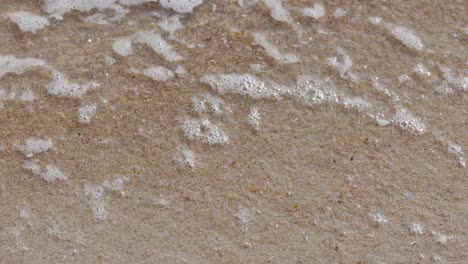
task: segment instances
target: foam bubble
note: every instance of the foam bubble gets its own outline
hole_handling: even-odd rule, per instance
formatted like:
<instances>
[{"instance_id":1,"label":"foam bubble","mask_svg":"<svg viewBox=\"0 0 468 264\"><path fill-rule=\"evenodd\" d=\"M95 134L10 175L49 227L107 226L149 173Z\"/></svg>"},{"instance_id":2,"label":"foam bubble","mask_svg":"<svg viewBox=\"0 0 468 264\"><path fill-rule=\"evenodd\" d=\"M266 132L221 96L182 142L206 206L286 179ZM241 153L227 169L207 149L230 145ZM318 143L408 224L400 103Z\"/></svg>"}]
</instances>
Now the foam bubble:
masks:
<instances>
[{"instance_id":1,"label":"foam bubble","mask_svg":"<svg viewBox=\"0 0 468 264\"><path fill-rule=\"evenodd\" d=\"M200 97L196 96L192 97L193 109L194 111L200 113L207 113L220 114L222 113L224 108L224 102L221 98L213 96L209 94L207 94Z\"/></svg>"},{"instance_id":2,"label":"foam bubble","mask_svg":"<svg viewBox=\"0 0 468 264\"><path fill-rule=\"evenodd\" d=\"M285 22L291 24L293 22L288 11L283 7L283 1L281 0L264 0L265 5L270 9L272 18L278 21Z\"/></svg>"},{"instance_id":3,"label":"foam bubble","mask_svg":"<svg viewBox=\"0 0 468 264\"><path fill-rule=\"evenodd\" d=\"M259 107L252 107L249 113L248 118L248 122L256 129L258 129L260 125L261 116L259 111L258 108Z\"/></svg>"},{"instance_id":4,"label":"foam bubble","mask_svg":"<svg viewBox=\"0 0 468 264\"><path fill-rule=\"evenodd\" d=\"M424 49L424 45L422 42L421 38L419 37L411 30L401 26L391 25L393 24L387 24L387 27L390 31L393 36L400 41L406 46L417 50L422 50Z\"/></svg>"},{"instance_id":5,"label":"foam bubble","mask_svg":"<svg viewBox=\"0 0 468 264\"><path fill-rule=\"evenodd\" d=\"M372 215L373 222L374 220L375 225L379 226L387 223L388 221L385 216L379 213L375 214Z\"/></svg>"},{"instance_id":6,"label":"foam bubble","mask_svg":"<svg viewBox=\"0 0 468 264\"><path fill-rule=\"evenodd\" d=\"M67 177L61 172L59 168L52 164L47 164L49 165L46 165L45 169L42 174L43 178L48 182L53 182L56 180L67 180Z\"/></svg>"},{"instance_id":7,"label":"foam bubble","mask_svg":"<svg viewBox=\"0 0 468 264\"><path fill-rule=\"evenodd\" d=\"M325 9L322 3L316 3L312 6L314 7L305 8L303 11L304 15L317 19L322 18L324 15L325 17Z\"/></svg>"},{"instance_id":8,"label":"foam bubble","mask_svg":"<svg viewBox=\"0 0 468 264\"><path fill-rule=\"evenodd\" d=\"M173 78L174 76L174 72L169 69L166 68L161 66L155 66L145 69L143 72L144 75L156 81L166 81Z\"/></svg>"},{"instance_id":9,"label":"foam bubble","mask_svg":"<svg viewBox=\"0 0 468 264\"><path fill-rule=\"evenodd\" d=\"M108 215L107 211L105 208L104 196L105 196L107 190L123 193L124 183L130 179L126 176L122 176L112 181L105 180L103 184L97 185L93 185L85 184L85 193L88 197L88 202L91 209L95 218L102 221L106 219Z\"/></svg>"},{"instance_id":10,"label":"foam bubble","mask_svg":"<svg viewBox=\"0 0 468 264\"><path fill-rule=\"evenodd\" d=\"M354 81L358 80L358 78L351 70L353 63L350 57L345 53L343 49L339 48L337 50L339 54L340 54L342 58L342 62L340 62L338 57L334 57L328 58L327 62L328 64L329 65L337 70L341 78L348 79L352 79L350 80Z\"/></svg>"},{"instance_id":11,"label":"foam bubble","mask_svg":"<svg viewBox=\"0 0 468 264\"><path fill-rule=\"evenodd\" d=\"M346 15L346 10L342 8L339 8L335 9L335 10L333 14L335 18L340 18Z\"/></svg>"},{"instance_id":12,"label":"foam bubble","mask_svg":"<svg viewBox=\"0 0 468 264\"><path fill-rule=\"evenodd\" d=\"M29 90L24 91L21 95L19 99L21 100L19 101L26 102L30 102L35 100L36 98L34 94L31 90L27 89Z\"/></svg>"},{"instance_id":13,"label":"foam bubble","mask_svg":"<svg viewBox=\"0 0 468 264\"><path fill-rule=\"evenodd\" d=\"M18 147L21 152L28 157L32 157L33 155L41 153L46 151L52 148L54 144L53 143L51 139L50 139L29 138L28 138L25 143L24 145L19 145Z\"/></svg>"},{"instance_id":14,"label":"foam bubble","mask_svg":"<svg viewBox=\"0 0 468 264\"><path fill-rule=\"evenodd\" d=\"M361 110L372 107L372 104L364 99L360 97L346 97L342 99L344 106L348 108L355 108L359 110Z\"/></svg>"},{"instance_id":15,"label":"foam bubble","mask_svg":"<svg viewBox=\"0 0 468 264\"><path fill-rule=\"evenodd\" d=\"M169 61L178 61L183 59L183 57L173 49L173 47L168 43L157 33L153 31L141 31L136 36L136 40L137 42L146 44L152 48L156 53L162 56Z\"/></svg>"},{"instance_id":16,"label":"foam bubble","mask_svg":"<svg viewBox=\"0 0 468 264\"><path fill-rule=\"evenodd\" d=\"M418 63L420 64L417 64L414 68L414 72L415 72L420 75L425 77L429 77L431 76L431 72L422 64Z\"/></svg>"},{"instance_id":17,"label":"foam bubble","mask_svg":"<svg viewBox=\"0 0 468 264\"><path fill-rule=\"evenodd\" d=\"M174 15L163 19L158 23L159 27L164 30L168 32L169 32L170 37L175 37L175 32L183 28L183 26L181 23L178 15Z\"/></svg>"},{"instance_id":18,"label":"foam bubble","mask_svg":"<svg viewBox=\"0 0 468 264\"><path fill-rule=\"evenodd\" d=\"M227 134L217 126L213 124L207 119L187 119L183 124L182 128L187 138L192 139L198 140L202 142L210 144L210 145L225 144L229 142L229 138Z\"/></svg>"},{"instance_id":19,"label":"foam bubble","mask_svg":"<svg viewBox=\"0 0 468 264\"><path fill-rule=\"evenodd\" d=\"M297 77L297 88L294 93L301 98L312 104L317 104L322 103L326 101L337 101L338 97L336 92L336 88L332 80L329 78L322 79L318 77L301 75Z\"/></svg>"},{"instance_id":20,"label":"foam bubble","mask_svg":"<svg viewBox=\"0 0 468 264\"><path fill-rule=\"evenodd\" d=\"M157 2L160 0L119 0L119 3L123 5L128 6L136 5L146 3L153 2Z\"/></svg>"},{"instance_id":21,"label":"foam bubble","mask_svg":"<svg viewBox=\"0 0 468 264\"><path fill-rule=\"evenodd\" d=\"M106 65L113 65L116 61L113 57L109 56L105 56L105 59L104 57Z\"/></svg>"},{"instance_id":22,"label":"foam bubble","mask_svg":"<svg viewBox=\"0 0 468 264\"><path fill-rule=\"evenodd\" d=\"M64 74L58 71L53 71L53 78L51 82L46 85L49 94L52 95L66 97L72 97L79 98L90 89L96 88L99 85L95 83L91 83L84 85L80 85L80 84L69 81Z\"/></svg>"},{"instance_id":23,"label":"foam bubble","mask_svg":"<svg viewBox=\"0 0 468 264\"><path fill-rule=\"evenodd\" d=\"M408 229L410 233L410 234L415 235L421 235L423 234L423 230L420 224L418 223L411 223L413 224L409 225Z\"/></svg>"},{"instance_id":24,"label":"foam bubble","mask_svg":"<svg viewBox=\"0 0 468 264\"><path fill-rule=\"evenodd\" d=\"M441 65L439 65L439 69L443 72L443 75L446 81L457 89L463 91L468 91L468 76L463 76L454 74L451 69L445 66Z\"/></svg>"},{"instance_id":25,"label":"foam bubble","mask_svg":"<svg viewBox=\"0 0 468 264\"><path fill-rule=\"evenodd\" d=\"M260 33L252 33L252 35L256 44L262 46L270 57L274 58L276 60L281 63L295 63L299 61L299 60L298 56L292 53L286 53L282 54L277 47L267 40L267 36L266 33L262 32Z\"/></svg>"},{"instance_id":26,"label":"foam bubble","mask_svg":"<svg viewBox=\"0 0 468 264\"><path fill-rule=\"evenodd\" d=\"M27 162L26 161L23 167L24 167L24 168L29 170L35 174L39 174L41 173L41 169L40 165L36 162L30 161Z\"/></svg>"},{"instance_id":27,"label":"foam bubble","mask_svg":"<svg viewBox=\"0 0 468 264\"><path fill-rule=\"evenodd\" d=\"M368 19L370 23L376 25L380 25L382 22L383 21L381 17L369 17Z\"/></svg>"},{"instance_id":28,"label":"foam bubble","mask_svg":"<svg viewBox=\"0 0 468 264\"><path fill-rule=\"evenodd\" d=\"M99 220L105 220L107 217L107 212L105 208L105 204L103 198L105 189L100 185L96 186L89 185L85 185L85 193L88 197L88 201L89 205L91 208L94 217Z\"/></svg>"},{"instance_id":29,"label":"foam bubble","mask_svg":"<svg viewBox=\"0 0 468 264\"><path fill-rule=\"evenodd\" d=\"M426 133L427 129L425 125L420 119L416 117L412 114L406 109L402 108L399 108L394 116L392 120L392 122L407 130L416 134L421 134Z\"/></svg>"},{"instance_id":30,"label":"foam bubble","mask_svg":"<svg viewBox=\"0 0 468 264\"><path fill-rule=\"evenodd\" d=\"M451 142L446 143L449 152L457 156L458 158L458 162L462 167L466 167L466 161L464 158L464 152L461 146L457 144L452 142Z\"/></svg>"},{"instance_id":31,"label":"foam bubble","mask_svg":"<svg viewBox=\"0 0 468 264\"><path fill-rule=\"evenodd\" d=\"M133 51L132 48L132 44L131 39L127 37L122 37L124 38L118 38L118 39L114 41L113 46L112 44L113 51L121 56L127 56L131 55Z\"/></svg>"},{"instance_id":32,"label":"foam bubble","mask_svg":"<svg viewBox=\"0 0 468 264\"><path fill-rule=\"evenodd\" d=\"M50 24L47 18L37 15L36 14L24 11L18 11L20 12L9 13L5 15L5 16L13 22L17 24L21 31L23 31L35 33L39 30L43 29L50 25Z\"/></svg>"},{"instance_id":33,"label":"foam bubble","mask_svg":"<svg viewBox=\"0 0 468 264\"><path fill-rule=\"evenodd\" d=\"M178 65L176 68L175 73L179 76L183 76L187 73L185 69L182 65Z\"/></svg>"},{"instance_id":34,"label":"foam bubble","mask_svg":"<svg viewBox=\"0 0 468 264\"><path fill-rule=\"evenodd\" d=\"M284 93L288 91L287 87L274 83L276 82L262 80L252 75L248 74L237 74L232 74L206 75L201 78L202 82L209 84L212 88L217 90L220 94L229 93L235 93L249 96L256 99L271 97L278 97Z\"/></svg>"},{"instance_id":35,"label":"foam bubble","mask_svg":"<svg viewBox=\"0 0 468 264\"><path fill-rule=\"evenodd\" d=\"M160 4L165 8L171 9L177 12L182 13L189 13L193 12L193 9L203 3L203 0L160 0Z\"/></svg>"},{"instance_id":36,"label":"foam bubble","mask_svg":"<svg viewBox=\"0 0 468 264\"><path fill-rule=\"evenodd\" d=\"M64 174L62 172L56 165L50 164L46 165L45 168L41 167L37 162L29 161L24 164L24 168L25 168L31 171L35 174L42 176L43 179L49 183L53 182L57 180L67 180L67 176Z\"/></svg>"},{"instance_id":37,"label":"foam bubble","mask_svg":"<svg viewBox=\"0 0 468 264\"><path fill-rule=\"evenodd\" d=\"M88 105L87 105L79 107L78 112L78 119L79 123L84 123L82 124L89 123L90 123L91 120L94 115L95 115L97 108L96 104L90 104Z\"/></svg>"},{"instance_id":38,"label":"foam bubble","mask_svg":"<svg viewBox=\"0 0 468 264\"><path fill-rule=\"evenodd\" d=\"M186 147L180 147L175 157L175 161L181 165L185 167L194 168L195 166L195 153Z\"/></svg>"},{"instance_id":39,"label":"foam bubble","mask_svg":"<svg viewBox=\"0 0 468 264\"><path fill-rule=\"evenodd\" d=\"M5 74L10 73L21 74L25 72L29 68L42 66L43 67L48 67L46 62L44 60L32 58L18 58L14 56L10 55L0 55L0 77L3 77Z\"/></svg>"},{"instance_id":40,"label":"foam bubble","mask_svg":"<svg viewBox=\"0 0 468 264\"><path fill-rule=\"evenodd\" d=\"M119 19L123 17L128 11L121 6L116 4L117 0L99 0L95 1L77 0L45 0L45 5L43 6L43 10L50 15L55 18L61 20L63 19L63 15L73 10L78 10L84 12L88 12L95 8L101 11L108 9L112 9L116 14L115 19Z\"/></svg>"}]
</instances>

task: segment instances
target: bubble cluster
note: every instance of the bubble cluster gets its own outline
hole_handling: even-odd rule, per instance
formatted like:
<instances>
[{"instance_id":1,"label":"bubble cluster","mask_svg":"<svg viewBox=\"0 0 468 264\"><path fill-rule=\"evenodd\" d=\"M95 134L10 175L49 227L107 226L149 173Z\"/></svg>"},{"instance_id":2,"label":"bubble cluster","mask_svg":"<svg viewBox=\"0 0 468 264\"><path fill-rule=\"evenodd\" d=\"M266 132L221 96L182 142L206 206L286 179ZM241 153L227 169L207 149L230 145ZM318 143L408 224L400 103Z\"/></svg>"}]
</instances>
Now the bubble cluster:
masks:
<instances>
[{"instance_id":1,"label":"bubble cluster","mask_svg":"<svg viewBox=\"0 0 468 264\"><path fill-rule=\"evenodd\" d=\"M131 39L127 37L122 37L124 38L119 38L115 40L112 46L114 52L121 56L127 56L131 55L133 51L132 48L132 44Z\"/></svg>"},{"instance_id":2,"label":"bubble cluster","mask_svg":"<svg viewBox=\"0 0 468 264\"><path fill-rule=\"evenodd\" d=\"M324 15L325 17L325 8L322 3L316 3L312 6L314 7L305 8L303 11L304 15L317 19L322 18Z\"/></svg>"},{"instance_id":3,"label":"bubble cluster","mask_svg":"<svg viewBox=\"0 0 468 264\"><path fill-rule=\"evenodd\" d=\"M154 31L143 31L136 34L135 38L136 42L143 43L149 46L158 54L162 56L167 60L172 62L173 61L178 61L183 59L183 56L174 50L172 46L157 33Z\"/></svg>"},{"instance_id":4,"label":"bubble cluster","mask_svg":"<svg viewBox=\"0 0 468 264\"><path fill-rule=\"evenodd\" d=\"M171 9L177 12L182 13L189 13L193 12L193 9L203 3L203 0L160 0L160 4L165 8Z\"/></svg>"},{"instance_id":5,"label":"bubble cluster","mask_svg":"<svg viewBox=\"0 0 468 264\"><path fill-rule=\"evenodd\" d=\"M270 42L268 41L266 33L262 32L258 32L256 33L252 33L252 35L256 44L259 45L264 48L268 55L273 58L280 63L284 63L286 64L291 63L295 63L299 62L299 58L296 54L290 53L281 53L279 49L274 45Z\"/></svg>"},{"instance_id":6,"label":"bubble cluster","mask_svg":"<svg viewBox=\"0 0 468 264\"><path fill-rule=\"evenodd\" d=\"M51 139L30 138L28 138L25 143L26 144L20 145L18 146L19 150L25 155L28 157L33 157L33 155L41 153L46 151L52 148L54 144L53 143Z\"/></svg>"},{"instance_id":7,"label":"bubble cluster","mask_svg":"<svg viewBox=\"0 0 468 264\"><path fill-rule=\"evenodd\" d=\"M427 130L426 126L420 119L416 117L412 114L406 109L402 108L399 108L394 116L392 120L392 122L407 130L416 134L422 134L426 132Z\"/></svg>"},{"instance_id":8,"label":"bubble cluster","mask_svg":"<svg viewBox=\"0 0 468 264\"><path fill-rule=\"evenodd\" d=\"M209 94L206 94L202 96L195 96L192 98L193 108L194 111L200 113L212 113L217 115L222 113L223 111L226 107L224 102L221 98L213 96Z\"/></svg>"},{"instance_id":9,"label":"bubble cluster","mask_svg":"<svg viewBox=\"0 0 468 264\"><path fill-rule=\"evenodd\" d=\"M23 11L18 11L20 12L9 13L5 15L5 16L13 22L17 24L20 30L24 32L30 32L35 33L39 30L43 29L49 26L50 24L48 19L44 17L28 12L24 11Z\"/></svg>"},{"instance_id":10,"label":"bubble cluster","mask_svg":"<svg viewBox=\"0 0 468 264\"><path fill-rule=\"evenodd\" d=\"M212 145L225 144L229 142L229 138L227 134L223 130L217 126L213 124L207 119L187 119L183 124L182 128L186 137L190 139L194 139Z\"/></svg>"},{"instance_id":11,"label":"bubble cluster","mask_svg":"<svg viewBox=\"0 0 468 264\"><path fill-rule=\"evenodd\" d=\"M169 69L166 68L161 66L154 66L149 68L148 68L143 71L143 74L148 77L156 81L166 81L174 77L175 76L174 72Z\"/></svg>"},{"instance_id":12,"label":"bubble cluster","mask_svg":"<svg viewBox=\"0 0 468 264\"><path fill-rule=\"evenodd\" d=\"M86 184L84 189L86 194L88 198L88 202L91 209L95 218L102 221L106 219L108 215L107 211L105 208L105 204L104 197L108 191L120 192L122 195L125 182L129 181L129 177L123 176L111 181L106 180L103 184L98 185L94 185Z\"/></svg>"},{"instance_id":13,"label":"bubble cluster","mask_svg":"<svg viewBox=\"0 0 468 264\"><path fill-rule=\"evenodd\" d=\"M95 104L88 104L90 105L81 106L78 110L78 119L79 123L83 123L84 124L89 123L91 122L91 118L95 115L97 109L97 105Z\"/></svg>"},{"instance_id":14,"label":"bubble cluster","mask_svg":"<svg viewBox=\"0 0 468 264\"><path fill-rule=\"evenodd\" d=\"M271 97L278 97L289 90L285 87L275 83L271 81L265 81L258 78L252 75L248 74L221 74L219 75L206 75L200 79L201 81L210 85L212 88L217 90L220 94L229 93L235 93L252 97L252 98L257 99Z\"/></svg>"}]
</instances>

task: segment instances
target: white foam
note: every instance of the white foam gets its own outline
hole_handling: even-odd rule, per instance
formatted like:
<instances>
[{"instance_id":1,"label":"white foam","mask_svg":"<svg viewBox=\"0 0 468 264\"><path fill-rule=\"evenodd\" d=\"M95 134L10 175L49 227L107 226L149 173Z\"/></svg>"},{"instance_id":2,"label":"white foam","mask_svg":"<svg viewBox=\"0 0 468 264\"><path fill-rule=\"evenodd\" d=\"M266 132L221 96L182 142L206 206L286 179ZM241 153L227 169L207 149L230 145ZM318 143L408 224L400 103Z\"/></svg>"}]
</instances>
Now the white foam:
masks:
<instances>
[{"instance_id":1,"label":"white foam","mask_svg":"<svg viewBox=\"0 0 468 264\"><path fill-rule=\"evenodd\" d=\"M46 165L45 169L42 173L43 178L48 182L53 182L56 180L67 180L67 177L61 172L59 168L52 164L47 164L49 165Z\"/></svg>"},{"instance_id":2,"label":"white foam","mask_svg":"<svg viewBox=\"0 0 468 264\"><path fill-rule=\"evenodd\" d=\"M193 108L194 111L200 113L207 113L220 114L222 113L224 108L225 108L224 103L224 102L221 98L213 96L209 94L205 94L207 95L199 96L195 96L192 98Z\"/></svg>"},{"instance_id":3,"label":"white foam","mask_svg":"<svg viewBox=\"0 0 468 264\"><path fill-rule=\"evenodd\" d=\"M126 6L138 5L140 4L152 2L157 2L160 0L119 0L119 3Z\"/></svg>"},{"instance_id":4,"label":"white foam","mask_svg":"<svg viewBox=\"0 0 468 264\"><path fill-rule=\"evenodd\" d=\"M99 85L95 83L91 83L83 85L69 81L67 77L62 73L58 71L53 71L53 78L51 82L46 85L49 94L52 95L64 97L70 97L79 98L90 89L96 88Z\"/></svg>"},{"instance_id":5,"label":"white foam","mask_svg":"<svg viewBox=\"0 0 468 264\"><path fill-rule=\"evenodd\" d=\"M447 83L450 84L457 89L465 92L468 91L468 76L463 76L454 74L451 69L445 66L441 65L439 65L439 69L443 72L443 75Z\"/></svg>"},{"instance_id":6,"label":"white foam","mask_svg":"<svg viewBox=\"0 0 468 264\"><path fill-rule=\"evenodd\" d=\"M46 62L44 60L32 58L18 58L14 56L10 55L5 55L7 56L0 55L0 77L3 77L5 74L10 73L21 74L23 73L30 68L35 67L48 67Z\"/></svg>"},{"instance_id":7,"label":"white foam","mask_svg":"<svg viewBox=\"0 0 468 264\"><path fill-rule=\"evenodd\" d=\"M342 8L339 8L335 9L335 10L333 14L335 18L340 18L346 15L346 10Z\"/></svg>"},{"instance_id":8,"label":"white foam","mask_svg":"<svg viewBox=\"0 0 468 264\"><path fill-rule=\"evenodd\" d=\"M372 104L364 99L360 97L346 97L342 99L344 106L348 108L355 108L359 110L367 109L372 107Z\"/></svg>"},{"instance_id":9,"label":"white foam","mask_svg":"<svg viewBox=\"0 0 468 264\"><path fill-rule=\"evenodd\" d=\"M175 32L183 28L183 26L181 23L178 15L174 15L169 17L164 18L158 23L159 27L164 30L168 32L169 32L170 37L174 38L175 36Z\"/></svg>"},{"instance_id":10,"label":"white foam","mask_svg":"<svg viewBox=\"0 0 468 264\"><path fill-rule=\"evenodd\" d=\"M20 145L18 146L19 150L23 152L23 154L27 156L28 157L32 157L33 155L41 153L46 151L52 148L54 144L53 143L51 139L50 139L29 138L28 138L25 143L24 145Z\"/></svg>"},{"instance_id":11,"label":"white foam","mask_svg":"<svg viewBox=\"0 0 468 264\"><path fill-rule=\"evenodd\" d=\"M299 61L299 60L298 56L292 53L286 53L282 54L277 47L267 40L267 36L265 32L257 33L252 33L252 35L256 44L262 46L270 57L274 58L276 60L281 63L295 63Z\"/></svg>"},{"instance_id":12,"label":"white foam","mask_svg":"<svg viewBox=\"0 0 468 264\"><path fill-rule=\"evenodd\" d=\"M175 157L175 161L184 167L194 168L195 166L195 153L186 147L180 147Z\"/></svg>"},{"instance_id":13,"label":"white foam","mask_svg":"<svg viewBox=\"0 0 468 264\"><path fill-rule=\"evenodd\" d=\"M113 57L109 56L105 56L105 59L104 57L106 65L113 65L116 61Z\"/></svg>"},{"instance_id":14,"label":"white foam","mask_svg":"<svg viewBox=\"0 0 468 264\"><path fill-rule=\"evenodd\" d=\"M189 13L193 12L193 9L203 3L203 0L160 0L160 4L165 8L171 9L177 12L182 13Z\"/></svg>"},{"instance_id":15,"label":"white foam","mask_svg":"<svg viewBox=\"0 0 468 264\"><path fill-rule=\"evenodd\" d=\"M462 167L466 167L466 161L464 158L464 152L461 146L455 143L451 142L447 142L446 144L449 152L452 154L456 155L458 158L458 162Z\"/></svg>"},{"instance_id":16,"label":"white foam","mask_svg":"<svg viewBox=\"0 0 468 264\"><path fill-rule=\"evenodd\" d=\"M187 73L185 69L182 65L178 65L176 68L175 73L179 76L183 76Z\"/></svg>"},{"instance_id":17,"label":"white foam","mask_svg":"<svg viewBox=\"0 0 468 264\"><path fill-rule=\"evenodd\" d=\"M105 208L105 204L103 198L105 189L100 185L97 186L85 185L85 193L88 197L88 201L89 205L91 208L94 217L99 220L105 220L107 217L107 212Z\"/></svg>"},{"instance_id":18,"label":"white foam","mask_svg":"<svg viewBox=\"0 0 468 264\"><path fill-rule=\"evenodd\" d=\"M337 70L341 78L348 79L352 79L350 80L354 81L358 80L358 78L351 70L353 63L350 57L345 53L343 49L339 48L337 50L339 54L340 54L342 58L342 62L340 62L338 57L334 57L328 58L327 62L328 64L329 65Z\"/></svg>"},{"instance_id":19,"label":"white foam","mask_svg":"<svg viewBox=\"0 0 468 264\"><path fill-rule=\"evenodd\" d=\"M212 88L217 90L220 94L229 93L234 93L249 96L256 99L271 97L278 97L288 91L287 87L274 83L276 82L262 80L252 75L248 74L236 74L235 73L231 74L206 75L201 78L201 81L210 85Z\"/></svg>"},{"instance_id":20,"label":"white foam","mask_svg":"<svg viewBox=\"0 0 468 264\"><path fill-rule=\"evenodd\" d=\"M114 19L119 19L123 17L128 11L121 6L116 4L117 0L98 0L94 1L82 0L45 0L45 5L43 6L43 10L50 15L55 18L59 20L63 20L63 15L74 10L78 10L84 12L88 12L95 8L100 11L103 11L107 9L112 9L116 14Z\"/></svg>"},{"instance_id":21,"label":"white foam","mask_svg":"<svg viewBox=\"0 0 468 264\"><path fill-rule=\"evenodd\" d=\"M36 98L34 94L31 90L27 89L29 90L23 91L23 92L20 97L20 101L25 102L30 102L35 100Z\"/></svg>"},{"instance_id":22,"label":"white foam","mask_svg":"<svg viewBox=\"0 0 468 264\"><path fill-rule=\"evenodd\" d=\"M9 13L5 15L5 16L13 22L17 24L21 31L28 32L36 33L37 31L45 28L50 25L50 24L47 18L37 15L36 14L24 11L18 11L20 12Z\"/></svg>"},{"instance_id":23,"label":"white foam","mask_svg":"<svg viewBox=\"0 0 468 264\"><path fill-rule=\"evenodd\" d=\"M278 21L285 22L290 24L294 23L289 13L283 6L283 1L281 0L264 0L265 5L270 9L272 18Z\"/></svg>"},{"instance_id":24,"label":"white foam","mask_svg":"<svg viewBox=\"0 0 468 264\"><path fill-rule=\"evenodd\" d=\"M402 42L405 46L418 50L422 50L424 49L424 45L422 42L421 38L419 37L411 30L401 26L391 25L393 24L387 24L387 28L389 29L391 34L397 39Z\"/></svg>"},{"instance_id":25,"label":"white foam","mask_svg":"<svg viewBox=\"0 0 468 264\"><path fill-rule=\"evenodd\" d=\"M131 55L133 51L132 48L132 42L130 38L126 37L122 37L115 40L112 46L114 52L121 56L127 56Z\"/></svg>"},{"instance_id":26,"label":"white foam","mask_svg":"<svg viewBox=\"0 0 468 264\"><path fill-rule=\"evenodd\" d=\"M333 101L338 102L338 98L335 85L332 80L328 77L324 79L318 77L301 75L297 77L297 87L293 94L305 100L311 104L319 104L328 101Z\"/></svg>"},{"instance_id":27,"label":"white foam","mask_svg":"<svg viewBox=\"0 0 468 264\"><path fill-rule=\"evenodd\" d=\"M259 107L252 107L249 113L248 117L248 121L255 129L259 129L260 125L261 116L259 111L258 108Z\"/></svg>"},{"instance_id":28,"label":"white foam","mask_svg":"<svg viewBox=\"0 0 468 264\"><path fill-rule=\"evenodd\" d=\"M106 25L110 24L105 14L99 13L98 13L86 17L81 19L85 22L97 24L102 25Z\"/></svg>"},{"instance_id":29,"label":"white foam","mask_svg":"<svg viewBox=\"0 0 468 264\"><path fill-rule=\"evenodd\" d=\"M314 7L305 8L303 11L304 15L317 19L322 18L324 15L325 17L325 8L322 3L316 3L312 6Z\"/></svg>"},{"instance_id":30,"label":"white foam","mask_svg":"<svg viewBox=\"0 0 468 264\"><path fill-rule=\"evenodd\" d=\"M393 117L392 122L407 130L416 134L422 134L426 132L427 130L426 126L420 119L416 117L406 109L402 108L399 108L396 113Z\"/></svg>"},{"instance_id":31,"label":"white foam","mask_svg":"<svg viewBox=\"0 0 468 264\"><path fill-rule=\"evenodd\" d=\"M415 235L421 235L423 234L423 230L420 224L418 223L412 223L408 228L408 229L410 233L410 234Z\"/></svg>"},{"instance_id":32,"label":"white foam","mask_svg":"<svg viewBox=\"0 0 468 264\"><path fill-rule=\"evenodd\" d=\"M103 184L99 185L93 185L85 184L85 193L88 197L88 202L91 209L95 218L102 221L106 219L108 215L107 211L105 208L104 196L105 196L107 190L119 192L123 194L124 183L130 179L125 176L124 177L120 177L112 181L105 180Z\"/></svg>"},{"instance_id":33,"label":"white foam","mask_svg":"<svg viewBox=\"0 0 468 264\"><path fill-rule=\"evenodd\" d=\"M379 226L387 223L388 221L384 215L377 213L378 214L373 214L372 217L373 220L376 225Z\"/></svg>"},{"instance_id":34,"label":"white foam","mask_svg":"<svg viewBox=\"0 0 468 264\"><path fill-rule=\"evenodd\" d=\"M425 77L429 77L431 76L431 72L422 64L421 63L417 64L414 68L414 72L415 72L420 75Z\"/></svg>"},{"instance_id":35,"label":"white foam","mask_svg":"<svg viewBox=\"0 0 468 264\"><path fill-rule=\"evenodd\" d=\"M42 176L43 179L49 183L53 182L57 180L67 180L67 176L61 172L61 171L56 165L50 164L46 165L45 168L41 167L37 162L29 161L24 164L24 168L25 168L31 171L35 174Z\"/></svg>"},{"instance_id":36,"label":"white foam","mask_svg":"<svg viewBox=\"0 0 468 264\"><path fill-rule=\"evenodd\" d=\"M433 230L431 230L431 234L436 237L438 242L441 244L446 244L449 240L450 239L452 238L448 236L447 236Z\"/></svg>"},{"instance_id":37,"label":"white foam","mask_svg":"<svg viewBox=\"0 0 468 264\"><path fill-rule=\"evenodd\" d=\"M210 145L225 144L229 142L229 138L227 134L221 129L217 125L213 124L207 119L188 119L184 121L182 128L187 138L201 141L202 142L210 144Z\"/></svg>"},{"instance_id":38,"label":"white foam","mask_svg":"<svg viewBox=\"0 0 468 264\"><path fill-rule=\"evenodd\" d=\"M162 56L169 61L178 61L184 59L179 53L174 50L172 46L168 43L157 33L153 31L142 31L137 34L136 37L137 42L146 44L152 48L156 53Z\"/></svg>"},{"instance_id":39,"label":"white foam","mask_svg":"<svg viewBox=\"0 0 468 264\"><path fill-rule=\"evenodd\" d=\"M148 68L143 71L143 74L148 77L156 81L166 81L173 78L175 76L173 71L171 71L171 70L161 66L154 66L149 68Z\"/></svg>"},{"instance_id":40,"label":"white foam","mask_svg":"<svg viewBox=\"0 0 468 264\"><path fill-rule=\"evenodd\" d=\"M26 161L23 167L31 171L35 174L41 174L41 169L40 165L36 162L30 161Z\"/></svg>"},{"instance_id":41,"label":"white foam","mask_svg":"<svg viewBox=\"0 0 468 264\"><path fill-rule=\"evenodd\" d=\"M374 24L375 25L380 25L382 22L383 21L381 17L369 17L368 19L370 23Z\"/></svg>"},{"instance_id":42,"label":"white foam","mask_svg":"<svg viewBox=\"0 0 468 264\"><path fill-rule=\"evenodd\" d=\"M84 123L82 124L90 123L91 120L94 115L96 114L97 106L96 104L91 104L87 105L79 107L78 112L78 119L79 123Z\"/></svg>"}]
</instances>

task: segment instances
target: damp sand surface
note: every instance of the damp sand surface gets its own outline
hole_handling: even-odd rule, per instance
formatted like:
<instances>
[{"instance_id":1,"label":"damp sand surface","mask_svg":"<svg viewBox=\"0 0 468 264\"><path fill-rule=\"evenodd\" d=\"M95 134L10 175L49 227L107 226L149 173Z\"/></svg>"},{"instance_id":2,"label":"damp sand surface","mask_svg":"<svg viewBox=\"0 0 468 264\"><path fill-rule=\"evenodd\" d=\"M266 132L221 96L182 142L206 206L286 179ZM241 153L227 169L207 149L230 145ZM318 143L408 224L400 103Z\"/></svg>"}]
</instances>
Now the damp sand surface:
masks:
<instances>
[{"instance_id":1,"label":"damp sand surface","mask_svg":"<svg viewBox=\"0 0 468 264\"><path fill-rule=\"evenodd\" d=\"M0 229L0 263L465 263L467 258L468 218L466 151L468 147L468 20L466 3L462 1L331 1L260 0L246 1L185 0L23 1L0 0Z\"/></svg>"}]
</instances>

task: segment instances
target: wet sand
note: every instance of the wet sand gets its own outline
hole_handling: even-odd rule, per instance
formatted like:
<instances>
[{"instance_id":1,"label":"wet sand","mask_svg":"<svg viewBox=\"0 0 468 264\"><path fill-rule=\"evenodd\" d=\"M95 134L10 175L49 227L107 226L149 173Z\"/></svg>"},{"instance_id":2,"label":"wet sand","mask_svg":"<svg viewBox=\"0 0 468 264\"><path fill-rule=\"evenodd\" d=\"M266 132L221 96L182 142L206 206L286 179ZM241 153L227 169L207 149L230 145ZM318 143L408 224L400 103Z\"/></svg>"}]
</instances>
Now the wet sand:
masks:
<instances>
[{"instance_id":1,"label":"wet sand","mask_svg":"<svg viewBox=\"0 0 468 264\"><path fill-rule=\"evenodd\" d=\"M154 1L106 1L102 5L57 9L61 1L20 1L0 0L0 211L0 263L464 263L466 259L468 217L466 156L468 123L468 19L465 1L207 1L180 6ZM12 14L21 10L43 18L21 14L19 21Z\"/></svg>"}]
</instances>

